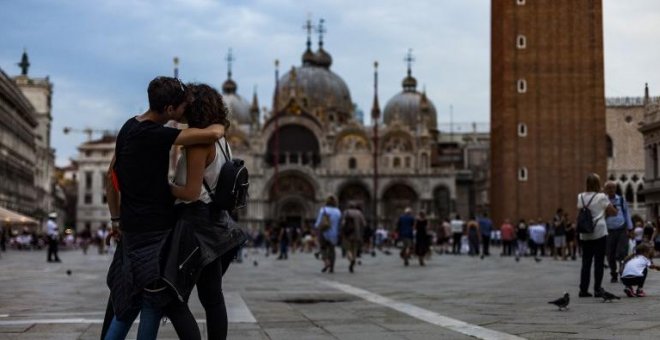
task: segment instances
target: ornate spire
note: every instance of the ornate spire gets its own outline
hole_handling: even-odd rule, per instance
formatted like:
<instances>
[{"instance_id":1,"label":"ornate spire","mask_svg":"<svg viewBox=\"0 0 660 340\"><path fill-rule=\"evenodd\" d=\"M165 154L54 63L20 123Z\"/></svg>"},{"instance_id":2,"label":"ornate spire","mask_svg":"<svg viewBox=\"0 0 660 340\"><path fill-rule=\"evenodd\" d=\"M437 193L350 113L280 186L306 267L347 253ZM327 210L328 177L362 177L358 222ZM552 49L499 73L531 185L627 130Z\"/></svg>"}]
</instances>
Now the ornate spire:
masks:
<instances>
[{"instance_id":1,"label":"ornate spire","mask_svg":"<svg viewBox=\"0 0 660 340\"><path fill-rule=\"evenodd\" d=\"M324 25L325 20L321 18L319 22L319 25L315 28L317 33L319 34L319 48L315 56L315 60L317 65L325 68L329 68L332 63L332 58L330 54L323 49L323 35L327 32Z\"/></svg>"},{"instance_id":2,"label":"ornate spire","mask_svg":"<svg viewBox=\"0 0 660 340\"><path fill-rule=\"evenodd\" d=\"M374 98L371 113L372 121L374 125L380 118L381 113L379 105L378 96L378 63L376 60L374 63Z\"/></svg>"},{"instance_id":3,"label":"ornate spire","mask_svg":"<svg viewBox=\"0 0 660 340\"><path fill-rule=\"evenodd\" d=\"M231 79L232 73L232 64L235 59L233 55L232 50L233 49L229 48L228 53L225 59L227 62L227 70L228 68L227 77L229 79Z\"/></svg>"},{"instance_id":4,"label":"ornate spire","mask_svg":"<svg viewBox=\"0 0 660 340\"><path fill-rule=\"evenodd\" d=\"M250 111L253 115L255 112L258 116L259 111L259 107L257 93L257 87L256 85L254 86L252 102L251 104Z\"/></svg>"},{"instance_id":5,"label":"ornate spire","mask_svg":"<svg viewBox=\"0 0 660 340\"><path fill-rule=\"evenodd\" d=\"M24 50L21 58L21 62L17 64L21 69L21 74L25 76L27 76L29 67L30 66L29 59L25 48Z\"/></svg>"},{"instance_id":6,"label":"ornate spire","mask_svg":"<svg viewBox=\"0 0 660 340\"><path fill-rule=\"evenodd\" d=\"M250 107L251 121L254 126L256 126L259 122L259 107L257 95L257 87L255 84L253 92L253 97L252 102Z\"/></svg>"},{"instance_id":7,"label":"ornate spire","mask_svg":"<svg viewBox=\"0 0 660 340\"><path fill-rule=\"evenodd\" d=\"M303 28L307 33L306 51L303 54L302 59L303 65L311 65L315 63L315 59L314 54L311 49L311 43L312 45L311 39L312 31L314 28L311 21L311 15L308 15L308 18Z\"/></svg>"},{"instance_id":8,"label":"ornate spire","mask_svg":"<svg viewBox=\"0 0 660 340\"><path fill-rule=\"evenodd\" d=\"M407 75L404 79L402 83L403 88L405 92L415 92L416 90L417 83L416 79L412 76L411 66L415 59L412 54L412 49L409 49L404 60L407 64Z\"/></svg>"},{"instance_id":9,"label":"ornate spire","mask_svg":"<svg viewBox=\"0 0 660 340\"><path fill-rule=\"evenodd\" d=\"M237 89L237 85L232 79L232 64L235 59L232 52L232 48L229 48L228 53L225 59L227 62L227 66L228 70L227 75L227 79L222 86L222 90L223 94L232 94L236 93Z\"/></svg>"},{"instance_id":10,"label":"ornate spire","mask_svg":"<svg viewBox=\"0 0 660 340\"><path fill-rule=\"evenodd\" d=\"M316 31L319 35L319 49L322 49L323 47L323 36L327 31L324 26L325 20L322 18L321 18L317 27L316 26Z\"/></svg>"},{"instance_id":11,"label":"ornate spire","mask_svg":"<svg viewBox=\"0 0 660 340\"><path fill-rule=\"evenodd\" d=\"M645 83L645 88L644 101L644 105L646 105L650 102L650 98L649 93L648 83Z\"/></svg>"}]
</instances>

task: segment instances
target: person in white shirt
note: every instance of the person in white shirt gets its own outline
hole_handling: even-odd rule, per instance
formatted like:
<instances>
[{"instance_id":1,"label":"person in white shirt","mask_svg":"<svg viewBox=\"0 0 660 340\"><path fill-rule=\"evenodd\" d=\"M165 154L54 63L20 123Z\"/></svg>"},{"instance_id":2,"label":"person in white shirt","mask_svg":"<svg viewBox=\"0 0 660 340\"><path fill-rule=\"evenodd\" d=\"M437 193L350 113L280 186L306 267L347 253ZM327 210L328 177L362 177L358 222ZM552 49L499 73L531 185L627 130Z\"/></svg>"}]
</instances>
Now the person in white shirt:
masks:
<instances>
[{"instance_id":1,"label":"person in white shirt","mask_svg":"<svg viewBox=\"0 0 660 340\"><path fill-rule=\"evenodd\" d=\"M452 235L452 242L453 240L452 249L452 254L460 255L461 251L461 239L465 232L465 222L461 219L460 215L457 214L455 218L450 223Z\"/></svg>"},{"instance_id":2,"label":"person in white shirt","mask_svg":"<svg viewBox=\"0 0 660 340\"><path fill-rule=\"evenodd\" d=\"M543 223L542 219L539 219L537 223L530 226L529 231L530 238L532 242L532 253L537 261L538 261L539 252L541 256L545 256L545 249L546 229Z\"/></svg>"},{"instance_id":3,"label":"person in white shirt","mask_svg":"<svg viewBox=\"0 0 660 340\"><path fill-rule=\"evenodd\" d=\"M47 262L61 262L58 256L58 249L59 235L57 223L55 221L57 218L57 214L53 212L49 214L47 224L48 249L48 255Z\"/></svg>"},{"instance_id":4,"label":"person in white shirt","mask_svg":"<svg viewBox=\"0 0 660 340\"><path fill-rule=\"evenodd\" d=\"M586 178L586 191L578 195L577 200L577 207L579 212L582 208L586 208L590 211L594 228L592 232L588 233L580 232L579 227L578 229L583 251L580 281L580 288L579 297L602 297L603 290L601 285L603 276L606 245L607 228L605 220L607 216L616 216L617 210L611 203L607 195L602 190L599 176L593 172ZM594 262L594 295L588 292L592 262Z\"/></svg>"},{"instance_id":5,"label":"person in white shirt","mask_svg":"<svg viewBox=\"0 0 660 340\"><path fill-rule=\"evenodd\" d=\"M643 286L648 272L648 268L659 270L660 266L654 265L650 259L653 257L653 249L648 245L643 243L635 248L635 255L630 255L624 264L621 277L621 280L625 287L624 291L628 297L642 297L646 296L643 290ZM637 290L633 291L633 286L637 286Z\"/></svg>"}]
</instances>

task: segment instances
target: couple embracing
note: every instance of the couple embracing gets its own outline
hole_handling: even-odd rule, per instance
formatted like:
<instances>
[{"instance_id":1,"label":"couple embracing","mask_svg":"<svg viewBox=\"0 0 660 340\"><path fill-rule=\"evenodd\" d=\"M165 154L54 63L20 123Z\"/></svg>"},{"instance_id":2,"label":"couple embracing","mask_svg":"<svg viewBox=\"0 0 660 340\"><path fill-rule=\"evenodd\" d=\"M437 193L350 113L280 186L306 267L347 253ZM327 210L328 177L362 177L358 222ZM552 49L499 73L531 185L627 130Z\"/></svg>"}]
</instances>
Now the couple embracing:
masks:
<instances>
[{"instance_id":1,"label":"couple embracing","mask_svg":"<svg viewBox=\"0 0 660 340\"><path fill-rule=\"evenodd\" d=\"M226 108L221 95L212 87L202 84L184 84L176 78L158 77L151 81L148 88L149 110L143 114L129 119L122 127L117 137L115 155L109 169L106 190L113 228L112 233L119 241L107 278L110 294L101 339L124 339L139 313L138 339L156 339L161 318L166 317L171 321L179 337L183 339L201 339L199 328L187 304L192 289L196 284L200 300L205 310L209 339L225 339L227 335L227 314L222 291L222 277L231 261L247 238L225 211L217 209L214 201L221 170L226 163L231 162L231 151L224 137L225 129L229 127ZM173 145L184 146L177 165L173 183L168 182L168 169L170 150ZM187 123L189 128L181 130L164 126L170 120Z\"/></svg>"}]
</instances>

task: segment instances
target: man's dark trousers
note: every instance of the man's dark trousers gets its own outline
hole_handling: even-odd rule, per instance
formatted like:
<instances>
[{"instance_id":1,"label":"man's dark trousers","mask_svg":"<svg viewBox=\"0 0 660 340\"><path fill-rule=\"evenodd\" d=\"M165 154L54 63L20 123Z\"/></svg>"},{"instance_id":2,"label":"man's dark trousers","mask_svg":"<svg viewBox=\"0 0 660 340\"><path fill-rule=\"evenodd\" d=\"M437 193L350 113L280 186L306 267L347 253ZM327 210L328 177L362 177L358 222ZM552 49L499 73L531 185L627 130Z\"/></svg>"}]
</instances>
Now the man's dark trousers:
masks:
<instances>
[{"instance_id":1,"label":"man's dark trousers","mask_svg":"<svg viewBox=\"0 0 660 340\"><path fill-rule=\"evenodd\" d=\"M618 263L623 260L628 252L628 237L626 228L623 227L618 229L608 229L606 252L606 255L610 269L610 273L613 279L618 277L617 264Z\"/></svg>"}]
</instances>

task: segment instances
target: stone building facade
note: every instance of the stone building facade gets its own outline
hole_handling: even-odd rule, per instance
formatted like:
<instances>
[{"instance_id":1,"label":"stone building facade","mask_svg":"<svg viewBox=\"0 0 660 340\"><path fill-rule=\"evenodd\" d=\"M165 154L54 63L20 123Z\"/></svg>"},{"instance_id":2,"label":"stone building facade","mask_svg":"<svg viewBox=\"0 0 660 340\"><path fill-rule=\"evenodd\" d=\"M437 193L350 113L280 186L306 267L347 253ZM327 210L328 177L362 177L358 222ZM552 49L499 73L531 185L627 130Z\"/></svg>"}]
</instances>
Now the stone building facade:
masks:
<instances>
[{"instance_id":1,"label":"stone building facade","mask_svg":"<svg viewBox=\"0 0 660 340\"><path fill-rule=\"evenodd\" d=\"M617 182L617 192L625 198L631 208L633 214L639 215L642 219L646 217L645 197L642 193L645 187L644 138L640 128L644 123L646 102L657 102L660 97L618 97L614 98L606 98L606 116L607 136L606 145L608 160L608 179ZM648 88L645 89L648 95Z\"/></svg>"},{"instance_id":2,"label":"stone building facade","mask_svg":"<svg viewBox=\"0 0 660 340\"><path fill-rule=\"evenodd\" d=\"M31 103L23 94L13 81L4 71L0 70L0 202L0 206L20 213L24 215L31 216L37 207L37 190L35 186L35 168L37 161L37 147L34 132L38 125L35 110Z\"/></svg>"},{"instance_id":3,"label":"stone building facade","mask_svg":"<svg viewBox=\"0 0 660 340\"><path fill-rule=\"evenodd\" d=\"M32 215L44 222L48 213L56 210L56 204L54 204L56 193L54 177L55 163L55 151L51 146L51 132L52 114L51 116L53 86L48 77L41 78L29 77L28 72L29 62L27 53L24 52L20 65L23 70L22 74L13 78L16 84L35 109L35 117L38 124L35 130L36 161L34 169L35 175L34 182L37 193L36 209Z\"/></svg>"},{"instance_id":4,"label":"stone building facade","mask_svg":"<svg viewBox=\"0 0 660 340\"><path fill-rule=\"evenodd\" d=\"M645 173L644 176L644 189L639 191L645 197L646 219L657 223L660 216L660 152L660 98L653 99L649 97L647 86L644 104L644 117L639 130L643 135Z\"/></svg>"},{"instance_id":5,"label":"stone building facade","mask_svg":"<svg viewBox=\"0 0 660 340\"><path fill-rule=\"evenodd\" d=\"M101 138L83 143L78 147L79 153L78 157L75 162L77 169L77 176L68 179L74 182L77 177L77 198L76 221L76 230L80 231L89 226L93 231L104 225L108 225L110 221L110 214L107 205L107 201L105 193L106 175L112 159L114 152L116 138L110 135L106 135ZM70 177L70 173L64 171L62 174L63 178Z\"/></svg>"},{"instance_id":6,"label":"stone building facade","mask_svg":"<svg viewBox=\"0 0 660 340\"><path fill-rule=\"evenodd\" d=\"M427 211L433 219L444 218L457 211L464 216L475 212L475 187L473 173L465 164L464 145L473 143L469 140L451 144L441 142L435 105L425 92L417 90L417 79L413 77L410 58L400 91L387 101L381 116L378 96L374 96L371 126L355 118L358 113L352 100L349 88L342 78L331 70L332 57L324 48L320 36L318 51L311 51L311 39L308 35L307 48L303 53L301 66L293 66L281 77L277 74L272 109L261 117L257 97L253 95L252 104L238 94L236 84L230 72L222 87L223 95L229 107L232 125L227 134L235 156L245 160L250 171L250 200L247 208L241 212L243 222L252 227L262 227L270 222L284 221L297 225L311 224L327 196L332 194L338 198L341 209L351 202L358 204L371 222L376 215L380 225L392 228L396 219L406 207ZM453 162L442 159L443 154L452 154L458 157ZM374 182L377 164L378 177Z\"/></svg>"},{"instance_id":7,"label":"stone building facade","mask_svg":"<svg viewBox=\"0 0 660 340\"><path fill-rule=\"evenodd\" d=\"M496 224L507 218L534 219L551 215L559 207L566 209L574 217L576 212L576 194L584 189L586 176L593 171L606 179L605 117L602 6L602 1L513 0L492 2L491 61L491 210Z\"/></svg>"}]
</instances>

